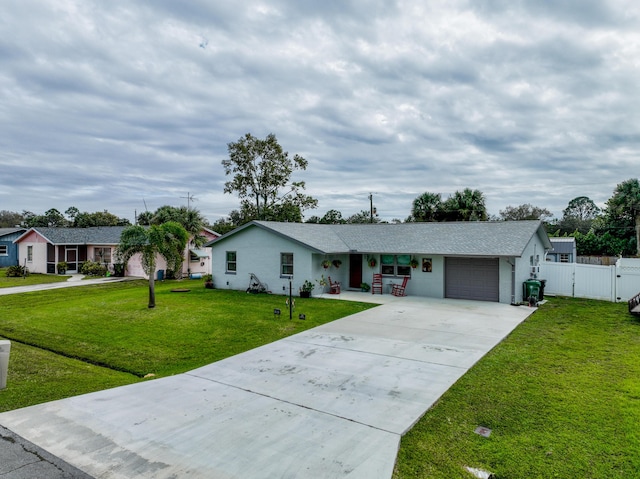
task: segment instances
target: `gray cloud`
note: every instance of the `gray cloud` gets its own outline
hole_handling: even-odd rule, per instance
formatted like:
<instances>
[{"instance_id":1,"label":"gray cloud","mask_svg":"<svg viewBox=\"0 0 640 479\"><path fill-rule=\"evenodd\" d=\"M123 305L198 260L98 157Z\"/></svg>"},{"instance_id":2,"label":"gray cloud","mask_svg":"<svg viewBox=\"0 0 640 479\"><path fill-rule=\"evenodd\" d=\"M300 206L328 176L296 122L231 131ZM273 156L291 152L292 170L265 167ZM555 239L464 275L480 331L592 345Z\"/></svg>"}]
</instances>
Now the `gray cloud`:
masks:
<instances>
[{"instance_id":1,"label":"gray cloud","mask_svg":"<svg viewBox=\"0 0 640 479\"><path fill-rule=\"evenodd\" d=\"M628 0L554 2L542 1L461 0L324 2L277 0L270 2L108 2L65 0L26 0L5 6L0 23L0 168L0 209L43 211L53 206L62 211L72 205L88 212L105 209L132 219L134 210L183 203L188 191L199 199L195 204L212 222L238 206L237 198L221 193L225 179L220 162L227 156L227 145L249 131L260 138L273 131L286 151L309 159L308 171L296 173L295 180L306 180L308 193L320 199L319 216L332 207L347 216L369 207L368 195L373 192L377 210L386 219L407 217L413 199L426 190L448 195L465 186L484 191L492 215L509 205L532 203L560 214L570 199L585 194L602 206L617 184L636 175L640 147L638 77L640 7Z\"/></svg>"}]
</instances>

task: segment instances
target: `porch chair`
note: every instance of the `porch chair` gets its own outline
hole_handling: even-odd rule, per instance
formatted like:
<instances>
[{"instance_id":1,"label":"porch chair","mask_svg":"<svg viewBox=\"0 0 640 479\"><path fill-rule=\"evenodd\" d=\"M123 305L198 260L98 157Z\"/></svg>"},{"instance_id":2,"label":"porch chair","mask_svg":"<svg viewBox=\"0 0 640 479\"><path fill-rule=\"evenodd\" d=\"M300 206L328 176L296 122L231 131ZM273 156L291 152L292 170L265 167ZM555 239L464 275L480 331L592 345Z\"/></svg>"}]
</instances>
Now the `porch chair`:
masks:
<instances>
[{"instance_id":1,"label":"porch chair","mask_svg":"<svg viewBox=\"0 0 640 479\"><path fill-rule=\"evenodd\" d=\"M403 280L402 284L393 284L391 294L395 296L406 296L406 286L409 279L409 277L405 276Z\"/></svg>"},{"instance_id":2,"label":"porch chair","mask_svg":"<svg viewBox=\"0 0 640 479\"><path fill-rule=\"evenodd\" d=\"M329 294L340 294L341 290L341 283L339 282L333 282L329 276L328 278L329 285L330 287Z\"/></svg>"},{"instance_id":3,"label":"porch chair","mask_svg":"<svg viewBox=\"0 0 640 479\"><path fill-rule=\"evenodd\" d=\"M382 279L382 274L373 274L372 288L371 289L372 294L375 294L377 291L379 294L383 294L383 289L382 291L383 286Z\"/></svg>"}]
</instances>

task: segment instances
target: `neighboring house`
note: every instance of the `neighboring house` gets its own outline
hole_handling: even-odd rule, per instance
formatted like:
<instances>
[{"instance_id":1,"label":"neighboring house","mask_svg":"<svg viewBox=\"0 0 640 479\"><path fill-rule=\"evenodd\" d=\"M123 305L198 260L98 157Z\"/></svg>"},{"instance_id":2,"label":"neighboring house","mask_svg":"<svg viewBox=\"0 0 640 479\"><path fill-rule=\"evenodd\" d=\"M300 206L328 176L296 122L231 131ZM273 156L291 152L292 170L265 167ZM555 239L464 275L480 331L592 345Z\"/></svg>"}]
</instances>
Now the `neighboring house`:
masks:
<instances>
[{"instance_id":1,"label":"neighboring house","mask_svg":"<svg viewBox=\"0 0 640 479\"><path fill-rule=\"evenodd\" d=\"M17 265L19 264L18 248L14 241L26 231L26 228L15 227L13 228L0 228L0 267L4 268L5 267Z\"/></svg>"},{"instance_id":2,"label":"neighboring house","mask_svg":"<svg viewBox=\"0 0 640 479\"><path fill-rule=\"evenodd\" d=\"M211 270L211 256L210 249L204 246L200 248L195 247L193 239L190 239L185 249L183 267L183 277L194 276L209 274ZM137 254L132 257L127 266L127 275L132 276L148 278L143 269L141 261L141 255ZM212 230L204 228L200 235L205 237L205 245L214 241L221 235ZM163 277L166 270L166 262L163 257L158 257L156 263L156 271L163 271Z\"/></svg>"},{"instance_id":3,"label":"neighboring house","mask_svg":"<svg viewBox=\"0 0 640 479\"><path fill-rule=\"evenodd\" d=\"M216 288L248 289L251 272L274 293L288 292L290 277L296 292L306 279L314 282L316 294L320 289L318 282L322 276L341 282L343 290L358 290L362 282L371 283L374 272L383 274L384 294L389 292L391 283L398 283L408 276L407 294L439 298L453 298L515 303L522 302L522 283L531 277L551 244L540 221L523 221L329 225L304 223L288 223L253 221L207 244L212 250L212 272ZM339 260L342 264L324 269L323 260ZM417 268L411 267L411 260L417 260ZM370 267L370 260L375 260L375 267Z\"/></svg>"},{"instance_id":4,"label":"neighboring house","mask_svg":"<svg viewBox=\"0 0 640 479\"><path fill-rule=\"evenodd\" d=\"M553 248L547 252L546 261L552 262L573 263L577 262L577 256L576 241L574 237L550 237L549 239Z\"/></svg>"},{"instance_id":5,"label":"neighboring house","mask_svg":"<svg viewBox=\"0 0 640 479\"><path fill-rule=\"evenodd\" d=\"M113 271L113 265L117 261L116 252L122 232L127 226L107 226L103 227L73 228L51 227L33 227L14 240L19 249L19 258L20 264L26 264L31 273L40 273L53 274L57 272L56 265L61 262L67 262L67 273L75 273L79 272L84 262L90 260L103 264ZM185 250L185 261L183 265L183 273L196 272L206 273L210 271L210 254L206 248L200 249L194 249L191 241ZM135 255L128 263L125 275L132 276L146 277L142 269L140 255ZM205 230L201 233L209 241L214 240L220 235L210 230ZM157 261L157 269L166 269L166 262L160 256Z\"/></svg>"},{"instance_id":6,"label":"neighboring house","mask_svg":"<svg viewBox=\"0 0 640 479\"><path fill-rule=\"evenodd\" d=\"M115 260L115 251L125 226L109 226L105 227L74 228L52 227L35 227L30 229L14 241L19 247L20 265L26 265L32 273L56 274L56 265L61 262L67 262L67 273L77 273L85 261L90 260L102 263L112 268Z\"/></svg>"}]
</instances>

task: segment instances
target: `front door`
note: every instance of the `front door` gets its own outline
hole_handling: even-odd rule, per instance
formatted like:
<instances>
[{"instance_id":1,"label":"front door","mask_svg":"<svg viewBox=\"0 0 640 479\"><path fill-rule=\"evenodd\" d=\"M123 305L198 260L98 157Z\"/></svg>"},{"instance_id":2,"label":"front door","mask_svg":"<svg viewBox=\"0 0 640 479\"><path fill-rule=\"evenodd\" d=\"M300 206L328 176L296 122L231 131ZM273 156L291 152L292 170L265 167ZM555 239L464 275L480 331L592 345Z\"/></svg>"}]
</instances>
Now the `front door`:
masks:
<instances>
[{"instance_id":1,"label":"front door","mask_svg":"<svg viewBox=\"0 0 640 479\"><path fill-rule=\"evenodd\" d=\"M349 277L349 287L359 289L362 282L362 254L351 254L349 264L350 262Z\"/></svg>"},{"instance_id":2,"label":"front door","mask_svg":"<svg viewBox=\"0 0 640 479\"><path fill-rule=\"evenodd\" d=\"M78 273L78 246L65 246L65 260L67 264L67 273Z\"/></svg>"}]
</instances>

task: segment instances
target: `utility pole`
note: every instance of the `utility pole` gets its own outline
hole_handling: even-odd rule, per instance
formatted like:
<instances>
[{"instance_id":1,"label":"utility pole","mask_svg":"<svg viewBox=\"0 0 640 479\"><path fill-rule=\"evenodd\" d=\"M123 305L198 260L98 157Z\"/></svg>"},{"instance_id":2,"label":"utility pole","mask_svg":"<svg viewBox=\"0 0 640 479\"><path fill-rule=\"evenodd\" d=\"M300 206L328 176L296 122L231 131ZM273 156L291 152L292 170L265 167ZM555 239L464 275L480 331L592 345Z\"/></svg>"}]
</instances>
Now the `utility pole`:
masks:
<instances>
[{"instance_id":1,"label":"utility pole","mask_svg":"<svg viewBox=\"0 0 640 479\"><path fill-rule=\"evenodd\" d=\"M372 193L369 194L370 206L370 223L374 224L374 214L378 213L377 212L373 205L373 197Z\"/></svg>"},{"instance_id":2,"label":"utility pole","mask_svg":"<svg viewBox=\"0 0 640 479\"><path fill-rule=\"evenodd\" d=\"M372 193L369 194L370 206L370 223L373 223L373 202L372 197L373 199Z\"/></svg>"}]
</instances>

